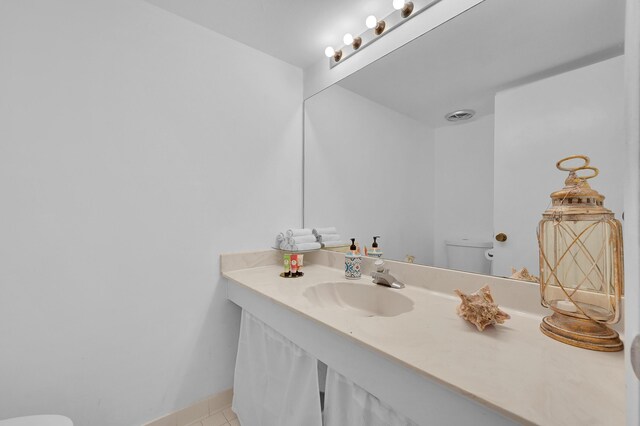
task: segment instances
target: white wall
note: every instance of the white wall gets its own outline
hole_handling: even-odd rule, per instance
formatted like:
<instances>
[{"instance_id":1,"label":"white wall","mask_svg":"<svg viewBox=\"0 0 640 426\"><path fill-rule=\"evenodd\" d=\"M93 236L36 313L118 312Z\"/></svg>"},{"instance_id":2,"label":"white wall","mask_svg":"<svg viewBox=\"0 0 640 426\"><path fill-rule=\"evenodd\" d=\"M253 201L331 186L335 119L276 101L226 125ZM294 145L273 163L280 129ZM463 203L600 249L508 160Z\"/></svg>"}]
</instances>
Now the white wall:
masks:
<instances>
[{"instance_id":1,"label":"white wall","mask_svg":"<svg viewBox=\"0 0 640 426\"><path fill-rule=\"evenodd\" d=\"M592 165L600 169L600 175L589 181L592 187L606 196L604 203L620 220L623 206L623 185L625 173L625 146L623 56L615 58L498 93L495 104L495 193L495 232L504 232L509 236L507 242L494 244L494 274L509 275L511 266L520 267L525 266L532 271L538 270L538 248L536 240L536 228L542 213L550 204L549 194L562 188L567 174L556 169L555 163L564 157L575 154L584 154L590 157Z\"/></svg>"},{"instance_id":2,"label":"white wall","mask_svg":"<svg viewBox=\"0 0 640 426\"><path fill-rule=\"evenodd\" d=\"M447 267L446 240L454 238L465 238L492 241L493 223L494 119L493 114L468 122L464 122L435 129L435 170L434 189L435 193L434 232L434 266Z\"/></svg>"},{"instance_id":3,"label":"white wall","mask_svg":"<svg viewBox=\"0 0 640 426\"><path fill-rule=\"evenodd\" d=\"M381 246L386 258L403 260L407 254L415 255L417 263L430 264L432 260L433 182L433 132L428 126L336 85L305 101L305 226L336 226L344 237L356 237L360 244L370 247L373 235L382 235Z\"/></svg>"},{"instance_id":4,"label":"white wall","mask_svg":"<svg viewBox=\"0 0 640 426\"><path fill-rule=\"evenodd\" d=\"M47 412L69 415L77 425L136 425L231 387L239 318L237 308L225 299L217 261L221 252L265 247L279 229L300 225L302 71L138 0L84 0L38 1L2 0L0 8L0 214L0 418Z\"/></svg>"}]
</instances>

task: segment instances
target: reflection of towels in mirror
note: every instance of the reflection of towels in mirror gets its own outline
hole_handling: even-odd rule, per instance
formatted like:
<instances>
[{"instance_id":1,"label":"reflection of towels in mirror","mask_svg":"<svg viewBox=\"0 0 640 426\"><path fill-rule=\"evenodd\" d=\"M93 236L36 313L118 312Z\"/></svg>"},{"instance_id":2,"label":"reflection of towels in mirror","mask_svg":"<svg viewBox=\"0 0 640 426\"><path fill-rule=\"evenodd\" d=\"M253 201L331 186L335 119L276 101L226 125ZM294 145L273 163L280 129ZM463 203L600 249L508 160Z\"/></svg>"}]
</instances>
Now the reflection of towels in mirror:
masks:
<instances>
[{"instance_id":1,"label":"reflection of towels in mirror","mask_svg":"<svg viewBox=\"0 0 640 426\"><path fill-rule=\"evenodd\" d=\"M289 237L295 237L307 235L311 235L313 230L304 228L305 229L288 229L286 232L286 236Z\"/></svg>"},{"instance_id":2,"label":"reflection of towels in mirror","mask_svg":"<svg viewBox=\"0 0 640 426\"><path fill-rule=\"evenodd\" d=\"M337 234L337 229L334 227L324 227L322 228L314 228L313 230L313 234L317 236L318 235Z\"/></svg>"},{"instance_id":3,"label":"reflection of towels in mirror","mask_svg":"<svg viewBox=\"0 0 640 426\"><path fill-rule=\"evenodd\" d=\"M322 247L324 248L328 248L345 246L349 246L349 243L345 241L337 240L339 241L331 241L324 243L322 243Z\"/></svg>"},{"instance_id":4,"label":"reflection of towels in mirror","mask_svg":"<svg viewBox=\"0 0 640 426\"><path fill-rule=\"evenodd\" d=\"M319 234L317 239L321 242L325 242L338 241L342 240L341 236L338 234Z\"/></svg>"},{"instance_id":5,"label":"reflection of towels in mirror","mask_svg":"<svg viewBox=\"0 0 640 426\"><path fill-rule=\"evenodd\" d=\"M316 242L318 241L314 235L304 235L303 236L289 237L286 238L288 244L298 244Z\"/></svg>"}]
</instances>

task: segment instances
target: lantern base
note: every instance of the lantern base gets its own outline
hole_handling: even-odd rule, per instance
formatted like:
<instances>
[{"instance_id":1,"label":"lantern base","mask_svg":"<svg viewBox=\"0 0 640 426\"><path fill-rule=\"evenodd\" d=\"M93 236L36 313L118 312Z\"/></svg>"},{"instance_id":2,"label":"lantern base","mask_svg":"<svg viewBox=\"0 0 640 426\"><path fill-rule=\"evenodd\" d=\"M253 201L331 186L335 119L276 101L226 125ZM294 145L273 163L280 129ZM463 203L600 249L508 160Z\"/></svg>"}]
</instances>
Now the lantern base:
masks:
<instances>
[{"instance_id":1,"label":"lantern base","mask_svg":"<svg viewBox=\"0 0 640 426\"><path fill-rule=\"evenodd\" d=\"M597 351L614 352L623 350L623 344L620 339L618 333L605 325L591 320L572 317L564 315L554 312L554 314L543 318L540 328L545 335L563 343L582 348Z\"/></svg>"}]
</instances>

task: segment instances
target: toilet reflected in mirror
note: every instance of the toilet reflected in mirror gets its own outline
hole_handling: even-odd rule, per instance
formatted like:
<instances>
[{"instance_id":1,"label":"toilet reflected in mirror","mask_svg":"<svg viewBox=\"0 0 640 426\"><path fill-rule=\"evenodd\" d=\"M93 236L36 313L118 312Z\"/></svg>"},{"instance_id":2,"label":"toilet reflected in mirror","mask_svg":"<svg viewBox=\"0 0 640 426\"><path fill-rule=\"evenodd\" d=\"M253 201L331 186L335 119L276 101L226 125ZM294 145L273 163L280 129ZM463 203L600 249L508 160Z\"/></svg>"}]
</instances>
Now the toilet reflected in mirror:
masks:
<instances>
[{"instance_id":1,"label":"toilet reflected in mirror","mask_svg":"<svg viewBox=\"0 0 640 426\"><path fill-rule=\"evenodd\" d=\"M447 267L451 269L488 275L491 274L491 267L493 242L487 241L477 240L462 238L458 239L450 239L445 242L447 249Z\"/></svg>"}]
</instances>

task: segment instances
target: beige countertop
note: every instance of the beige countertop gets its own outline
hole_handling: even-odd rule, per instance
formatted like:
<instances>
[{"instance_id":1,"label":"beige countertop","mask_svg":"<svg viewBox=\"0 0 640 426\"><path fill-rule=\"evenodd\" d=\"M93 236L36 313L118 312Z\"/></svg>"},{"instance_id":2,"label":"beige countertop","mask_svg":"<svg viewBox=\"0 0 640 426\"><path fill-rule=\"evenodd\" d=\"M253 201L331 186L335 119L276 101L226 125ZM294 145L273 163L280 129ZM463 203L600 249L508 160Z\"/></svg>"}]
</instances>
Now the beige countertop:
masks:
<instances>
[{"instance_id":1,"label":"beige countertop","mask_svg":"<svg viewBox=\"0 0 640 426\"><path fill-rule=\"evenodd\" d=\"M320 306L304 295L306 289L319 283L345 281L343 270L317 264L304 266L305 276L297 279L280 278L281 266L269 265L223 272L224 276L291 310L321 323L333 330L423 375L521 422L545 425L625 425L625 391L623 353L601 353L577 348L560 343L545 336L539 331L541 315L511 309L498 302L512 317L505 324L489 327L483 333L456 315L459 299L452 293L456 283L450 284L451 294L430 290L428 285L408 285L402 290L383 289L390 292L398 292L414 301L413 310L394 317L377 317L355 316L345 308ZM371 286L371 278L363 275L362 279L353 281L353 286ZM492 277L479 277L478 288ZM436 287L442 289L440 282Z\"/></svg>"}]
</instances>

